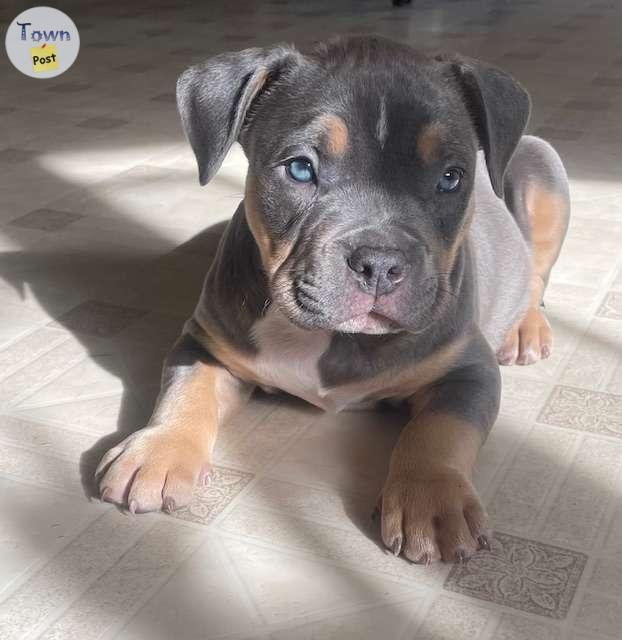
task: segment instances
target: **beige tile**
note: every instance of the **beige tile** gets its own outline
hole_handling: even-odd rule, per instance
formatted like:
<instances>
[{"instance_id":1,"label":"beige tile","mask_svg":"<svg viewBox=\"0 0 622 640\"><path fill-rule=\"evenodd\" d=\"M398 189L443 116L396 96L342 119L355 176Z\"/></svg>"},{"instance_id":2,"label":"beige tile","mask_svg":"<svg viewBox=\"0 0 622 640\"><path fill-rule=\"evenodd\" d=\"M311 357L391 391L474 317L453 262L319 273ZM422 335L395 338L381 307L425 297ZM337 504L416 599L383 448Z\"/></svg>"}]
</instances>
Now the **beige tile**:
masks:
<instances>
[{"instance_id":1,"label":"beige tile","mask_svg":"<svg viewBox=\"0 0 622 640\"><path fill-rule=\"evenodd\" d=\"M165 581L177 568L203 541L203 537L197 529L186 527L167 519L159 521L148 531L107 570L40 635L41 640L83 640L100 638L106 631L119 626L146 596Z\"/></svg>"},{"instance_id":2,"label":"beige tile","mask_svg":"<svg viewBox=\"0 0 622 640\"><path fill-rule=\"evenodd\" d=\"M437 598L428 612L422 624L417 631L416 639L427 640L443 640L450 638L470 639L479 637L491 616L490 610L467 601L457 599L442 595Z\"/></svg>"},{"instance_id":3,"label":"beige tile","mask_svg":"<svg viewBox=\"0 0 622 640\"><path fill-rule=\"evenodd\" d=\"M607 295L597 313L598 317L609 318L615 320L622 320L622 293L614 292L607 293Z\"/></svg>"},{"instance_id":4,"label":"beige tile","mask_svg":"<svg viewBox=\"0 0 622 640\"><path fill-rule=\"evenodd\" d=\"M495 629L494 636L494 640L561 640L562 636L561 630L544 623L525 617L520 617L516 615L504 613L501 618L499 626Z\"/></svg>"},{"instance_id":5,"label":"beige tile","mask_svg":"<svg viewBox=\"0 0 622 640\"><path fill-rule=\"evenodd\" d=\"M449 569L440 563L428 567L412 564L383 551L377 526L369 520L365 530L355 532L349 527L337 527L310 519L297 518L287 514L275 514L274 512L245 505L236 505L219 524L219 528L232 535L242 536L256 542L269 545L273 548L297 550L326 558L337 564L419 583L439 585Z\"/></svg>"},{"instance_id":6,"label":"beige tile","mask_svg":"<svg viewBox=\"0 0 622 640\"><path fill-rule=\"evenodd\" d=\"M149 600L115 636L120 640L141 640L148 638L155 640L169 640L173 638L184 640L216 638L231 634L251 634L262 622L257 612L232 564L231 560L218 537L209 536L201 547L188 558L181 562L173 575Z\"/></svg>"},{"instance_id":7,"label":"beige tile","mask_svg":"<svg viewBox=\"0 0 622 640\"><path fill-rule=\"evenodd\" d=\"M388 640L398 640L409 637L420 615L421 603L418 598L401 604L397 604L380 607L366 608L359 612L348 615L338 616L332 615L327 619L299 627L272 632L268 640L290 640L293 636L298 640L373 640L380 638Z\"/></svg>"},{"instance_id":8,"label":"beige tile","mask_svg":"<svg viewBox=\"0 0 622 640\"><path fill-rule=\"evenodd\" d=\"M245 542L234 542L227 541L226 545L236 567L263 619L269 624L281 623L290 620L303 620L308 617L337 613L352 607L380 603L407 596L413 592L412 585L377 576L372 578L364 573L351 571L307 558L290 555L283 551L270 550ZM270 572L277 562L280 568L278 573Z\"/></svg>"},{"instance_id":9,"label":"beige tile","mask_svg":"<svg viewBox=\"0 0 622 640\"><path fill-rule=\"evenodd\" d=\"M622 443L603 440L596 437L588 436L583 441L571 464L566 478L554 500L542 528L541 539L554 543L587 550L593 545L602 526L605 513L611 501L619 498L615 491L617 475L622 467Z\"/></svg>"},{"instance_id":10,"label":"beige tile","mask_svg":"<svg viewBox=\"0 0 622 640\"><path fill-rule=\"evenodd\" d=\"M569 463L569 453L576 440L576 435L558 430L536 425L522 442L510 466L505 470L495 493L489 502L487 508L494 527L503 530L527 536L532 532L534 525L544 506L548 496L559 478L563 476Z\"/></svg>"},{"instance_id":11,"label":"beige tile","mask_svg":"<svg viewBox=\"0 0 622 640\"><path fill-rule=\"evenodd\" d=\"M622 610L619 599L606 595L587 592L582 599L577 616L576 621L579 626L593 632L606 634L612 638L617 637L622 626Z\"/></svg>"},{"instance_id":12,"label":"beige tile","mask_svg":"<svg viewBox=\"0 0 622 640\"><path fill-rule=\"evenodd\" d=\"M3 515L0 519L0 597L8 597L12 590L41 564L50 559L71 541L91 521L99 517L105 508L98 503L90 503L75 496L68 496L55 491L0 478L0 510Z\"/></svg>"},{"instance_id":13,"label":"beige tile","mask_svg":"<svg viewBox=\"0 0 622 640\"><path fill-rule=\"evenodd\" d=\"M26 580L0 604L0 634L3 639L10 640L21 638L27 631L32 632L34 627L41 631L58 610L80 594L140 539L153 524L153 520L147 518L137 519L121 515L110 507L102 516L87 527L50 561Z\"/></svg>"}]
</instances>

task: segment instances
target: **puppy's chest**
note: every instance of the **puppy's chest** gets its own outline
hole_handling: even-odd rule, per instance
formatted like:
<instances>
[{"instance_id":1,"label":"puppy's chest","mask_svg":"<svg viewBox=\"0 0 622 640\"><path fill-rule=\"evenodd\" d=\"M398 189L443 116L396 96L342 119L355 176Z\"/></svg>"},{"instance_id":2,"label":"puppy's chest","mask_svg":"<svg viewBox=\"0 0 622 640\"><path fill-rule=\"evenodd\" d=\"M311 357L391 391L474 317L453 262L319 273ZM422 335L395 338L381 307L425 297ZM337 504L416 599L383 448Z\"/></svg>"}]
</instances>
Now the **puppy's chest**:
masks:
<instances>
[{"instance_id":1,"label":"puppy's chest","mask_svg":"<svg viewBox=\"0 0 622 640\"><path fill-rule=\"evenodd\" d=\"M372 404L364 402L370 391L362 387L327 387L322 384L320 372L320 358L329 349L333 334L328 331L305 331L293 325L277 312L270 310L253 328L254 341L258 348L258 353L253 362L253 372L260 385L267 391L280 390L302 398L320 408L330 411L339 411L351 408L364 408Z\"/></svg>"}]
</instances>

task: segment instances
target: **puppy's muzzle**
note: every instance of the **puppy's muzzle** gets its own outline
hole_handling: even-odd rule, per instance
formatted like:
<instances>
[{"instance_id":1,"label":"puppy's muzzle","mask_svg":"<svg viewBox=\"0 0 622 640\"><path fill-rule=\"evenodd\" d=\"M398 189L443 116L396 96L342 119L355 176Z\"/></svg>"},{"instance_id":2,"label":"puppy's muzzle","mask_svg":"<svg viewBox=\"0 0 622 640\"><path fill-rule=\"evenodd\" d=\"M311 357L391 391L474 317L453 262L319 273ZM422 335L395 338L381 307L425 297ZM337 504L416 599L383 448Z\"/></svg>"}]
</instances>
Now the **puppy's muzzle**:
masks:
<instances>
[{"instance_id":1,"label":"puppy's muzzle","mask_svg":"<svg viewBox=\"0 0 622 640\"><path fill-rule=\"evenodd\" d=\"M356 281L360 289L366 293L373 294L377 296L388 294L395 290L405 278L410 267L405 256L401 250L366 246L360 246L352 251L346 259L350 272L350 276Z\"/></svg>"}]
</instances>

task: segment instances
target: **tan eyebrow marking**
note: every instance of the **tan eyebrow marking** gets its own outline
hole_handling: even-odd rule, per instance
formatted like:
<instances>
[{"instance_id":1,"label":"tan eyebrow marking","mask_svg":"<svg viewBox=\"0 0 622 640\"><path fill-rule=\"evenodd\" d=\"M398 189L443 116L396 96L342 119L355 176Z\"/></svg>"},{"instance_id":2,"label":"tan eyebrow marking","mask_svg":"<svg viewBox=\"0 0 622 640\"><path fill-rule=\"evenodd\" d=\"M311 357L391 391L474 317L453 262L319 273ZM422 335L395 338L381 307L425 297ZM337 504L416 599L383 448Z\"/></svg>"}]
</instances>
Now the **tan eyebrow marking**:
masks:
<instances>
[{"instance_id":1,"label":"tan eyebrow marking","mask_svg":"<svg viewBox=\"0 0 622 640\"><path fill-rule=\"evenodd\" d=\"M440 135L442 131L442 125L438 122L433 122L424 127L418 136L417 145L420 157L424 160L425 163L429 164L437 157L440 145Z\"/></svg>"},{"instance_id":2,"label":"tan eyebrow marking","mask_svg":"<svg viewBox=\"0 0 622 640\"><path fill-rule=\"evenodd\" d=\"M326 131L327 137L327 147L330 154L337 155L343 155L348 147L349 141L349 132L346 124L342 118L334 114L321 115L318 121L321 127Z\"/></svg>"}]
</instances>

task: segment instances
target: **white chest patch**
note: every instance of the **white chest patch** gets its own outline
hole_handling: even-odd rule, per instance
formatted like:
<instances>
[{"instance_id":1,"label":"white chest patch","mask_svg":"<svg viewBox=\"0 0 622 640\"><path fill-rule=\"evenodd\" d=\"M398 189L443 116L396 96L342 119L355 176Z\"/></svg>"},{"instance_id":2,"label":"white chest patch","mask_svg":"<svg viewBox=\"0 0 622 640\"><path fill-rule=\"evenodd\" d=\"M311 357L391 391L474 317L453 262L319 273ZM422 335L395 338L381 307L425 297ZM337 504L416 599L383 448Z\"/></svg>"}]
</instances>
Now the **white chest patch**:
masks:
<instances>
[{"instance_id":1,"label":"white chest patch","mask_svg":"<svg viewBox=\"0 0 622 640\"><path fill-rule=\"evenodd\" d=\"M331 331L306 331L295 326L276 310L270 309L266 315L253 326L252 334L259 351L254 361L254 372L262 386L275 388L299 397L320 408L330 411L338 411L357 404L361 398L355 397L345 397L336 390L327 389L322 386L319 371L319 361L323 353L328 349L332 336Z\"/></svg>"}]
</instances>

